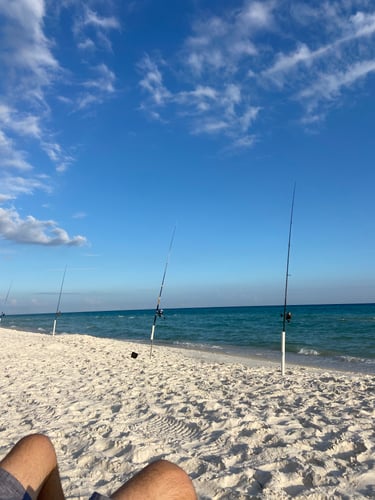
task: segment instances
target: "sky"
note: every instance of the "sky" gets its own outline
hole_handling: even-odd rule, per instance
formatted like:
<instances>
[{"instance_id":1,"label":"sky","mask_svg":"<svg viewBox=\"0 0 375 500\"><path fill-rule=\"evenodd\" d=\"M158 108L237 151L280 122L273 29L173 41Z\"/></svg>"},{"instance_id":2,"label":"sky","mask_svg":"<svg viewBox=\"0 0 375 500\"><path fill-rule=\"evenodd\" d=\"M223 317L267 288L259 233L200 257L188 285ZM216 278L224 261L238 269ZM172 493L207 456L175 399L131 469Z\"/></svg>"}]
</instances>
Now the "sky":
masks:
<instances>
[{"instance_id":1,"label":"sky","mask_svg":"<svg viewBox=\"0 0 375 500\"><path fill-rule=\"evenodd\" d=\"M312 1L192 0L120 0L0 0L0 308L7 313L55 312L65 267L66 271L60 310L76 311L155 308L168 254L167 272L161 302L163 307L233 306L283 304L289 229L293 188L295 192L289 271L288 304L375 302L375 168L375 5L373 0ZM174 227L175 235L170 254L169 247Z\"/></svg>"}]
</instances>

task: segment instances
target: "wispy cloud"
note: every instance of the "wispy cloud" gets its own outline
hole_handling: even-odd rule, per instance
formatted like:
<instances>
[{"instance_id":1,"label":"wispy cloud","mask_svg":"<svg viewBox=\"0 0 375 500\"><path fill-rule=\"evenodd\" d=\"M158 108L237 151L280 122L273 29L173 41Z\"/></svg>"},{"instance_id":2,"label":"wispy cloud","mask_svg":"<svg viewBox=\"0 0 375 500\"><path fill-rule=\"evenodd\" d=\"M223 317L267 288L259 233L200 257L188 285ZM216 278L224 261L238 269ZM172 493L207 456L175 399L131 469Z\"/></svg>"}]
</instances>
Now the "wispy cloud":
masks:
<instances>
[{"instance_id":1,"label":"wispy cloud","mask_svg":"<svg viewBox=\"0 0 375 500\"><path fill-rule=\"evenodd\" d=\"M153 104L157 106L162 106L171 99L172 95L164 85L161 71L159 69L157 62L152 60L149 55L146 54L138 64L138 68L144 76L140 81L140 87L148 93Z\"/></svg>"},{"instance_id":2,"label":"wispy cloud","mask_svg":"<svg viewBox=\"0 0 375 500\"><path fill-rule=\"evenodd\" d=\"M113 15L102 14L88 5L77 1L76 6L77 15L75 17L74 27L73 28L75 36L78 42L78 48L83 51L103 50L110 51L112 50L112 46L110 38L108 35L112 30L121 30L121 22ZM111 6L111 2L106 2L106 6L107 8Z\"/></svg>"},{"instance_id":3,"label":"wispy cloud","mask_svg":"<svg viewBox=\"0 0 375 500\"><path fill-rule=\"evenodd\" d=\"M105 17L106 16L101 16L96 12L92 10L86 6L85 9L85 15L83 23L86 25L93 25L101 29L107 30L110 29L119 29L120 25L119 21L113 16Z\"/></svg>"},{"instance_id":4,"label":"wispy cloud","mask_svg":"<svg viewBox=\"0 0 375 500\"><path fill-rule=\"evenodd\" d=\"M71 98L72 93L70 88L70 98L64 101L68 104L72 104L75 111L86 111L103 102L115 94L116 75L110 68L105 58L108 52L112 54L112 45L110 35L112 31L121 31L121 22L114 14L108 13L112 10L113 2L109 1L100 3L105 12L99 12L100 1L96 10L92 8L90 3L74 2L72 7L73 25L73 32L78 51L85 55L81 60L81 73L85 74L87 78L76 81L77 94L75 98ZM64 95L59 98L64 100Z\"/></svg>"},{"instance_id":5,"label":"wispy cloud","mask_svg":"<svg viewBox=\"0 0 375 500\"><path fill-rule=\"evenodd\" d=\"M32 170L32 166L27 162L26 157L26 153L22 151L16 149L14 145L14 141L10 138L5 135L5 133L0 130L0 166L2 170L7 169L14 169L24 171Z\"/></svg>"},{"instance_id":6,"label":"wispy cloud","mask_svg":"<svg viewBox=\"0 0 375 500\"><path fill-rule=\"evenodd\" d=\"M304 9L303 24L308 20L314 24L318 21L318 13L321 14L319 21L325 36L321 45L316 47L316 41L310 41L315 48L310 48L307 44L296 41L296 49L289 53L278 52L272 65L262 72L262 76L269 79L279 87L286 87L291 90L291 97L300 101L306 112L302 119L303 122L312 122L325 116L326 112L325 103L330 103L334 100L339 105L340 91L344 89L350 90L359 80L364 78L373 71L373 62L375 58L374 42L375 28L375 13L358 10L354 15L352 11L355 7L362 8L367 3L353 1L345 4L325 4L319 9ZM325 24L320 21L325 19Z\"/></svg>"},{"instance_id":7,"label":"wispy cloud","mask_svg":"<svg viewBox=\"0 0 375 500\"><path fill-rule=\"evenodd\" d=\"M321 74L314 83L301 91L298 95L298 97L309 102L311 108L315 108L321 100L331 100L339 96L341 90L346 87L350 87L359 80L363 79L371 73L375 72L375 58L372 60L359 62L349 66L345 71Z\"/></svg>"},{"instance_id":8,"label":"wispy cloud","mask_svg":"<svg viewBox=\"0 0 375 500\"><path fill-rule=\"evenodd\" d=\"M229 84L222 89L213 89L209 87L199 87L193 91L178 93L173 97L175 101L183 104L186 108L191 110L190 114L192 119L192 132L196 134L201 133L212 134L223 133L236 141L247 136L248 131L259 112L260 108L246 103L242 94L242 90L239 85Z\"/></svg>"},{"instance_id":9,"label":"wispy cloud","mask_svg":"<svg viewBox=\"0 0 375 500\"><path fill-rule=\"evenodd\" d=\"M259 113L261 106L256 104L252 97L252 87L247 76L249 67L260 53L256 43L257 37L263 32L272 31L275 25L273 13L274 2L245 1L240 8L225 11L221 16L216 14L195 20L192 26L192 34L188 36L177 53L179 65L171 70L171 61L160 63L160 59L152 59L150 55L146 55L138 66L143 75L140 84L143 91L149 95L149 100L143 102L142 109L157 114L158 120L162 117L163 108L169 111L174 108L177 117L181 118L188 122L191 133L215 136L226 135L232 143L232 147L251 147L254 143L256 134L249 132ZM180 78L175 86L180 90L173 91L165 85L163 72L169 71L168 81L177 74Z\"/></svg>"},{"instance_id":10,"label":"wispy cloud","mask_svg":"<svg viewBox=\"0 0 375 500\"><path fill-rule=\"evenodd\" d=\"M72 217L76 219L82 219L87 217L87 214L84 212L78 212L74 214L73 215Z\"/></svg>"},{"instance_id":11,"label":"wispy cloud","mask_svg":"<svg viewBox=\"0 0 375 500\"><path fill-rule=\"evenodd\" d=\"M285 81L284 75L288 73L299 64L310 65L317 59L324 56L332 47L330 46L321 48L312 52L306 45L302 43L297 47L295 51L289 54L280 53L276 55L276 59L273 65L265 70L262 74L267 77L272 78L275 83L281 86Z\"/></svg>"},{"instance_id":12,"label":"wispy cloud","mask_svg":"<svg viewBox=\"0 0 375 500\"><path fill-rule=\"evenodd\" d=\"M164 84L162 73L156 61L152 60L147 54L138 65L139 70L144 72L144 76L140 82L141 89L149 95L149 101L143 103L143 109L150 113L157 113L157 119L161 119L160 114L163 108L170 107L177 108L177 115L189 120L191 133L198 134L218 135L222 133L235 140L247 137L249 128L252 124L261 108L252 106L249 101L248 95L244 94L240 85L233 83L225 83L221 86L205 85L198 83L196 87L190 90L169 91Z\"/></svg>"},{"instance_id":13,"label":"wispy cloud","mask_svg":"<svg viewBox=\"0 0 375 500\"><path fill-rule=\"evenodd\" d=\"M85 90L78 99L78 109L83 109L89 106L103 102L107 97L115 92L115 88L114 84L116 79L115 74L103 63L92 68L92 72L95 73L95 78L90 79L83 82L82 86Z\"/></svg>"},{"instance_id":14,"label":"wispy cloud","mask_svg":"<svg viewBox=\"0 0 375 500\"><path fill-rule=\"evenodd\" d=\"M1 195L13 199L15 199L22 195L33 195L37 191L43 191L47 193L51 193L51 186L48 177L41 175L32 175L31 173L27 175L12 175L6 172L1 177Z\"/></svg>"},{"instance_id":15,"label":"wispy cloud","mask_svg":"<svg viewBox=\"0 0 375 500\"><path fill-rule=\"evenodd\" d=\"M374 6L365 0L349 0L345 2L315 2L309 3L295 2L288 11L284 3L276 1L262 2L246 0L238 7L224 10L211 15L206 12L192 23L191 33L183 42L172 58L159 64L161 58L152 60L148 55L139 67L143 72L141 83L142 90L149 94L149 100L144 100L141 109L157 114L158 120L174 111L176 119L183 117L191 131L196 134L225 135L232 141L232 147L252 147L258 140L257 121L273 112L277 106L284 106L287 100L297 112L295 102L300 104L300 119L302 123L320 121L332 107L332 103L339 107L345 100L345 92L351 91L360 80L365 80L373 71L373 62L375 58L375 15Z\"/></svg>"},{"instance_id":16,"label":"wispy cloud","mask_svg":"<svg viewBox=\"0 0 375 500\"><path fill-rule=\"evenodd\" d=\"M201 75L213 72L222 71L229 73L237 71L239 62L245 60L250 60L259 53L255 41L258 32L271 30L274 25L273 12L274 2L245 1L240 8L224 12L222 16L214 15L204 19L197 19L192 28L193 33L185 41L182 51L186 64L194 74Z\"/></svg>"},{"instance_id":17,"label":"wispy cloud","mask_svg":"<svg viewBox=\"0 0 375 500\"><path fill-rule=\"evenodd\" d=\"M58 143L50 141L51 142L41 141L41 147L47 155L51 161L55 164L55 168L57 172L62 173L66 171L69 167L75 160L73 156L65 151L62 146Z\"/></svg>"}]
</instances>

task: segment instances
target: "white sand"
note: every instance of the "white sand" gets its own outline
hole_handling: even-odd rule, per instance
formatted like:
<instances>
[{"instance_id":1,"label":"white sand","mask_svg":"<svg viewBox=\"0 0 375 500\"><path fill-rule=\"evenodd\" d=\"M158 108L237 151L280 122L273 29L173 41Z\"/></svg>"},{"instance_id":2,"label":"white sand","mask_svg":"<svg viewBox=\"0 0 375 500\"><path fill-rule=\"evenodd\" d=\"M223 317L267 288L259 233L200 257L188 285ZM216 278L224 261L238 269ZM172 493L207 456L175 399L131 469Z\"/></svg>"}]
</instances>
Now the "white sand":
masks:
<instances>
[{"instance_id":1,"label":"white sand","mask_svg":"<svg viewBox=\"0 0 375 500\"><path fill-rule=\"evenodd\" d=\"M375 377L370 375L339 373L288 366L285 378L281 377L278 365L264 362L243 364L237 359L155 346L153 360L149 360L149 346L77 335L52 336L0 329L1 375L0 456L23 435L34 432L48 433L56 447L64 489L68 499L86 499L94 489L107 495L148 462L159 457L166 458L183 467L192 477L200 499L267 499L304 498L308 499L375 498ZM132 350L139 353L137 360L130 357Z\"/></svg>"}]
</instances>

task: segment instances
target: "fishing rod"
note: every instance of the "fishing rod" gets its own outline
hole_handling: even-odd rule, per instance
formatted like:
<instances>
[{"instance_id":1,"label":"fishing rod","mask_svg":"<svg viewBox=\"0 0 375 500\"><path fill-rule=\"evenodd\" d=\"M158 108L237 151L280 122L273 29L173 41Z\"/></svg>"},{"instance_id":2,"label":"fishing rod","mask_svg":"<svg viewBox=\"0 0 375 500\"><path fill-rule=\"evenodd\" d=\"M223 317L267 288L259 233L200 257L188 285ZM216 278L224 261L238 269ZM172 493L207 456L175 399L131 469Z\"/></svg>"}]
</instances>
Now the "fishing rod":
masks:
<instances>
[{"instance_id":1,"label":"fishing rod","mask_svg":"<svg viewBox=\"0 0 375 500\"><path fill-rule=\"evenodd\" d=\"M58 300L55 316L53 323L53 328L52 333L53 337L55 334L57 319L58 317L61 313L59 309L60 307L61 298L62 294L65 277L67 268L67 266L65 266L65 267L61 284Z\"/></svg>"},{"instance_id":2,"label":"fishing rod","mask_svg":"<svg viewBox=\"0 0 375 500\"><path fill-rule=\"evenodd\" d=\"M10 292L12 285L12 283L10 283L8 290L8 291L4 300L3 308L5 311L5 307L7 303ZM4 311L2 311L0 317L0 322L3 317L5 317L5 315Z\"/></svg>"},{"instance_id":3,"label":"fishing rod","mask_svg":"<svg viewBox=\"0 0 375 500\"><path fill-rule=\"evenodd\" d=\"M281 372L283 377L285 373L285 345L286 329L287 311L286 313L287 305L287 298L288 286L289 270L290 252L292 229L293 218L294 206L295 194L296 184L294 184L292 199L290 218L289 231L288 245L287 258L286 269L285 286L284 299L283 318L283 322L281 338Z\"/></svg>"},{"instance_id":4,"label":"fishing rod","mask_svg":"<svg viewBox=\"0 0 375 500\"><path fill-rule=\"evenodd\" d=\"M157 301L157 303L154 315L153 323L151 328L150 343L150 359L152 356L153 344L155 328L156 326L157 318L163 316L163 311L160 307L160 303L163 289L167 270L170 256L173 244L176 228L176 226L174 226L168 252L166 261L160 289Z\"/></svg>"}]
</instances>

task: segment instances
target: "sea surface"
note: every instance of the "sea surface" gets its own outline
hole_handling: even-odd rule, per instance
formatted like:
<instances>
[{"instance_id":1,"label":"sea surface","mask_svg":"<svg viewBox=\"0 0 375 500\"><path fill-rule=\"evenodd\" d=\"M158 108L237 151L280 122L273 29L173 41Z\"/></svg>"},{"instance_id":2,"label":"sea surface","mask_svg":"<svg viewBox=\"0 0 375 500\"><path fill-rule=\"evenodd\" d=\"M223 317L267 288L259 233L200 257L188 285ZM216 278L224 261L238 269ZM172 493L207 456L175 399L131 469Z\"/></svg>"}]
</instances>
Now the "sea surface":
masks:
<instances>
[{"instance_id":1,"label":"sea surface","mask_svg":"<svg viewBox=\"0 0 375 500\"><path fill-rule=\"evenodd\" d=\"M293 363L367 373L375 373L375 303L339 305L300 305L287 307L292 315L291 321L286 323L286 363ZM232 307L165 309L163 317L157 318L154 345L172 345L185 348L207 350L215 352L274 360L280 360L280 342L283 323L282 306L255 306L253 307ZM154 316L154 310L115 311L62 313L57 319L56 334L80 334L148 343ZM4 327L49 334L52 330L55 314L35 314L31 315L15 315L3 317L0 326Z\"/></svg>"}]
</instances>

